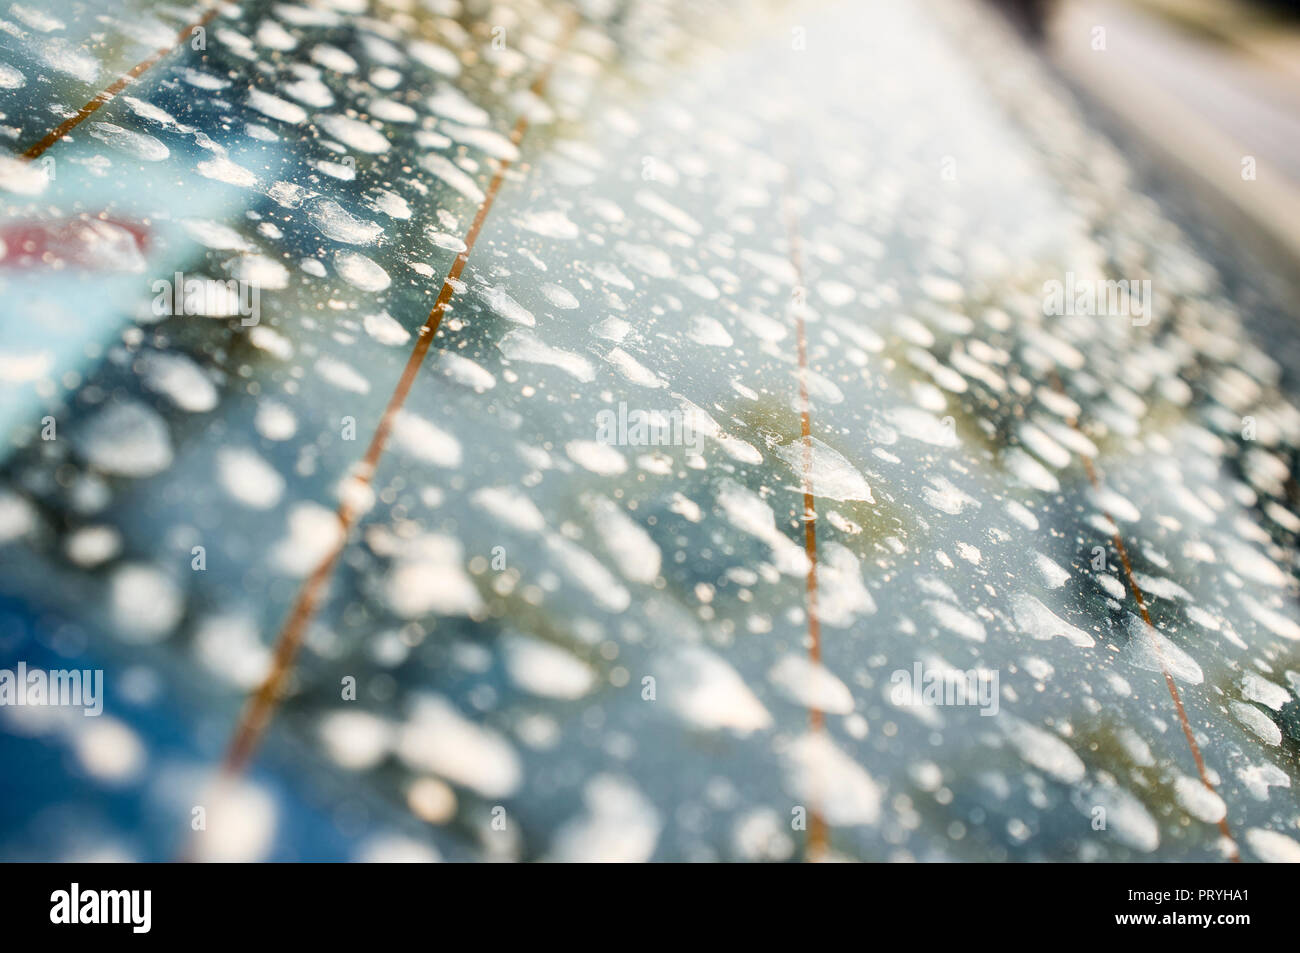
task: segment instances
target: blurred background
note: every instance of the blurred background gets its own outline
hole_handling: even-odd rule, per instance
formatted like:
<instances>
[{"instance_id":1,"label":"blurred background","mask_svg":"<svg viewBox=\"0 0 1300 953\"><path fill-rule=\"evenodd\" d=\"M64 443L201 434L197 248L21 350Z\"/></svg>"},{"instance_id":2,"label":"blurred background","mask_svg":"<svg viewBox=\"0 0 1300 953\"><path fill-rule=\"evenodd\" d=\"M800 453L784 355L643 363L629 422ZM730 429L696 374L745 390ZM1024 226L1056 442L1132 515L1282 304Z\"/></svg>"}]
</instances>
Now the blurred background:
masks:
<instances>
[{"instance_id":1,"label":"blurred background","mask_svg":"<svg viewBox=\"0 0 1300 953\"><path fill-rule=\"evenodd\" d=\"M1296 204L1298 165L1297 88L1300 35L1300 6L1288 0L1170 0L1133 0L1129 2L997 3L1027 34L1035 38L1083 93L1116 116L1171 169L1190 176L1198 189L1207 188L1228 205L1258 222L1293 255L1297 249ZM1224 188L1220 172L1248 156L1266 172L1258 177L1267 187L1256 190Z\"/></svg>"}]
</instances>

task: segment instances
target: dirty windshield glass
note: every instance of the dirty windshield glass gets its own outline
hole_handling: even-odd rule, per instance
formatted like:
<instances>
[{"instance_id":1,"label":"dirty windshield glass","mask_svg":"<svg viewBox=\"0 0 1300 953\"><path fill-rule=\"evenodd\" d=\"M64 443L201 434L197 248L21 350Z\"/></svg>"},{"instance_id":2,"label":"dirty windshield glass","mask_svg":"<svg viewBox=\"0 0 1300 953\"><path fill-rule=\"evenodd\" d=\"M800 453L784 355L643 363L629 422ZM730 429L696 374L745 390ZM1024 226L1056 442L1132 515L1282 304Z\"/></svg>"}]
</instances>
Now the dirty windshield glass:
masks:
<instances>
[{"instance_id":1,"label":"dirty windshield glass","mask_svg":"<svg viewBox=\"0 0 1300 953\"><path fill-rule=\"evenodd\" d=\"M0 709L0 858L16 860L1296 860L1300 682L1294 299L1277 284L1249 280L1242 250L1198 235L1166 180L1131 153L1012 25L973 0L864 4L434 0L191 3L0 0L0 652L15 701ZM70 687L57 672L84 674L79 707L38 702Z\"/></svg>"}]
</instances>

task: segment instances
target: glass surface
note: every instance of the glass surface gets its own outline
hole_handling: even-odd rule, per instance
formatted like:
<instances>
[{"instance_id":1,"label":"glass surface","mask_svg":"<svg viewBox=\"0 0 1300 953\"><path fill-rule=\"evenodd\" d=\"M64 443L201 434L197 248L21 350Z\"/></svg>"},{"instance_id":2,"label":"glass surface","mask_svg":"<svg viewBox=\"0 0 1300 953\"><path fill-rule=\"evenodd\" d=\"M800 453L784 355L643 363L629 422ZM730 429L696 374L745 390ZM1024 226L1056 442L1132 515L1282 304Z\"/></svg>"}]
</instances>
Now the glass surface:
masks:
<instances>
[{"instance_id":1,"label":"glass surface","mask_svg":"<svg viewBox=\"0 0 1300 953\"><path fill-rule=\"evenodd\" d=\"M1295 858L1300 671L1296 560L1294 297L1262 281L1242 249L1213 250L1184 226L1180 194L1161 194L1053 71L984 8L956 0L910 4L510 3L402 0L226 3L195 33L204 4L54 2L0 8L0 429L0 657L34 667L104 670L104 714L38 707L0 708L0 858L240 859L1075 860ZM215 779L302 599L302 642L246 766ZM1054 281L1069 312L1078 288L1133 281L1108 313L1049 313ZM456 258L475 241L406 394L399 384ZM31 159L20 158L129 69L155 58L132 83ZM804 491L816 501L810 545Z\"/></svg>"}]
</instances>

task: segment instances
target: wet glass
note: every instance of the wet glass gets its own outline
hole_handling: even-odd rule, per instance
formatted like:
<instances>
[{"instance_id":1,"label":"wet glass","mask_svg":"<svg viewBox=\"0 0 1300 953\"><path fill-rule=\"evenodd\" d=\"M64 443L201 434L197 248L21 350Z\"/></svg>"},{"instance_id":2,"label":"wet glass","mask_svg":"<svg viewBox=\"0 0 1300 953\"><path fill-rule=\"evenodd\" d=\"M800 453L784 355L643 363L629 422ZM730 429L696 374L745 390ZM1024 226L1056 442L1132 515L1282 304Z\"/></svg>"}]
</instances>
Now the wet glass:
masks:
<instances>
[{"instance_id":1,"label":"wet glass","mask_svg":"<svg viewBox=\"0 0 1300 953\"><path fill-rule=\"evenodd\" d=\"M0 708L4 858L257 859L977 860L1295 859L1300 672L1293 459L1300 426L1291 391L1290 299L1238 287L1248 262L1209 250L1061 83L1007 28L967 2L801 8L770 4L389 2L104 5L69 1L0 9L0 408L0 647L31 667L104 671L104 714L32 705ZM83 115L119 75L134 81Z\"/></svg>"}]
</instances>

